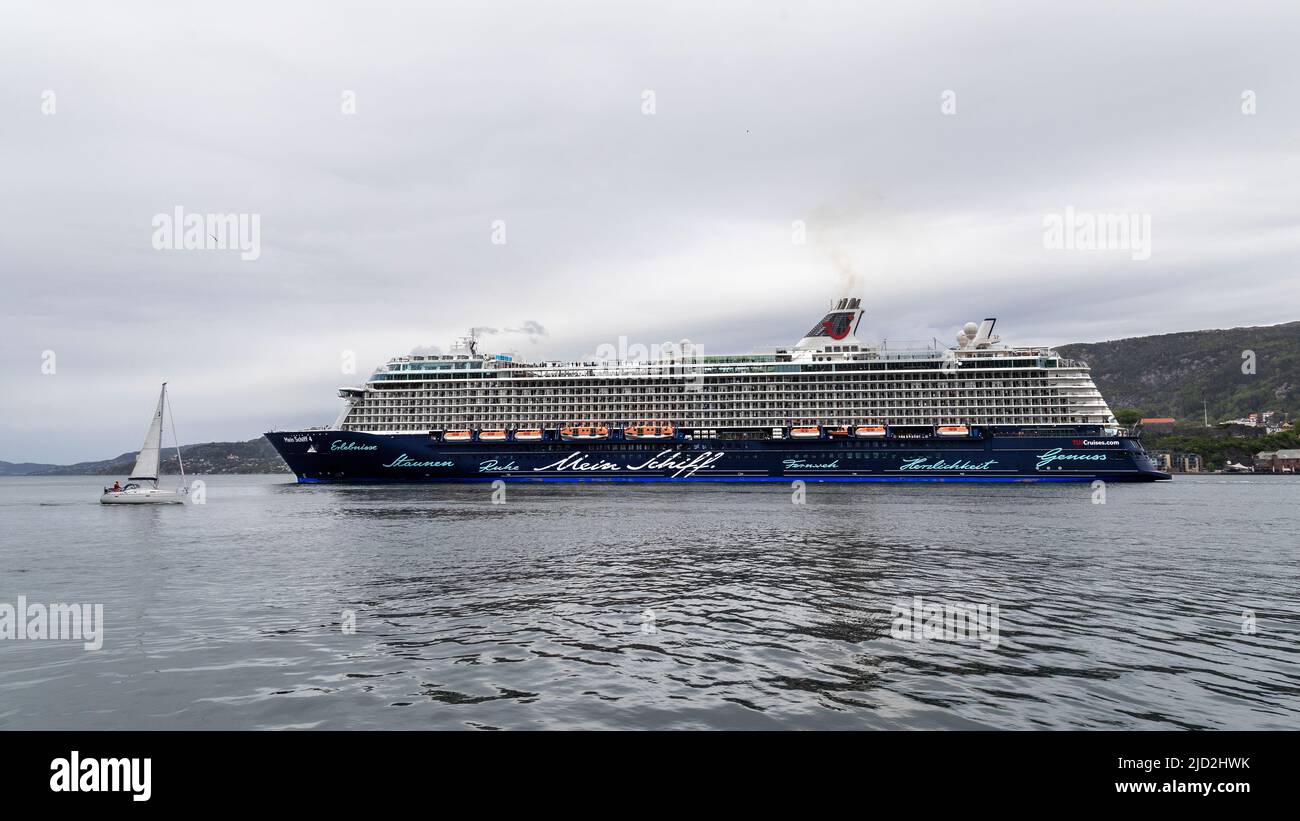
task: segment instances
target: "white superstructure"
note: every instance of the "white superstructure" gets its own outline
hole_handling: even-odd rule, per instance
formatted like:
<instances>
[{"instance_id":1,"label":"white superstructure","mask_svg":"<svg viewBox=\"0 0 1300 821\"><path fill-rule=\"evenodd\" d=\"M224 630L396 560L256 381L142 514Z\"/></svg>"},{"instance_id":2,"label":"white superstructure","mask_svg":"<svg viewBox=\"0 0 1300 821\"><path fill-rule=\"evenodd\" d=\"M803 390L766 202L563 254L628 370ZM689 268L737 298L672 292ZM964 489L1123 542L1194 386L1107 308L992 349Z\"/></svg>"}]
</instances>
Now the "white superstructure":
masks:
<instances>
[{"instance_id":1,"label":"white superstructure","mask_svg":"<svg viewBox=\"0 0 1300 821\"><path fill-rule=\"evenodd\" d=\"M687 429L768 429L794 426L907 425L1115 425L1114 416L1092 381L1087 364L1063 359L1047 347L1009 347L992 334L995 319L965 325L954 346L860 343L855 334L863 313L858 299L844 298L796 345L753 354L705 355L688 343L666 346L655 359L525 363L508 356L480 354L472 340L447 355L395 357L361 386L339 389L347 403L334 428L373 433L404 433L456 429L552 429L571 424L637 425L666 424Z\"/></svg>"}]
</instances>

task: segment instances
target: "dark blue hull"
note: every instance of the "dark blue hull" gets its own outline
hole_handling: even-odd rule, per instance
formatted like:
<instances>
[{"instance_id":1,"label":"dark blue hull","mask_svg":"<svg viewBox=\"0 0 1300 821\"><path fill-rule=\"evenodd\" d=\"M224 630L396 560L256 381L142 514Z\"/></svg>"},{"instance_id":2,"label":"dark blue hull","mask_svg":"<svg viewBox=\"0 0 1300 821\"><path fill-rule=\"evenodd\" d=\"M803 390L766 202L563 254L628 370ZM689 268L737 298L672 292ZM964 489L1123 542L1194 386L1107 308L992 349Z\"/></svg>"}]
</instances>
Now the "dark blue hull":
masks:
<instances>
[{"instance_id":1,"label":"dark blue hull","mask_svg":"<svg viewBox=\"0 0 1300 821\"><path fill-rule=\"evenodd\" d=\"M652 441L623 440L619 434L607 441L478 442L446 443L429 434L376 434L342 431L271 432L265 435L302 483L543 481L556 482L793 482L997 482L1148 481L1171 478L1157 470L1135 439L1079 430L1073 434L1045 436L1012 428L973 429L971 436L954 439L936 437L865 439L833 436L807 440L752 438L673 439Z\"/></svg>"}]
</instances>

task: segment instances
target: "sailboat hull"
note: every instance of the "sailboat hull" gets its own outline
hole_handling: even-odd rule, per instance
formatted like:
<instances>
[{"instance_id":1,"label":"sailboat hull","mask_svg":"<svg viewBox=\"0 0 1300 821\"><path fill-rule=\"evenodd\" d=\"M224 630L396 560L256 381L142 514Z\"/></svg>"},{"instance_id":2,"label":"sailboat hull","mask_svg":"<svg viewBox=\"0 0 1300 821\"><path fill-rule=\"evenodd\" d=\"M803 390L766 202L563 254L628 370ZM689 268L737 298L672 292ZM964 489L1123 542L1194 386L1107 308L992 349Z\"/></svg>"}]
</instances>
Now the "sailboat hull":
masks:
<instances>
[{"instance_id":1,"label":"sailboat hull","mask_svg":"<svg viewBox=\"0 0 1300 821\"><path fill-rule=\"evenodd\" d=\"M174 491L127 490L117 492L109 491L104 493L100 500L101 504L183 504L185 500L184 496Z\"/></svg>"}]
</instances>

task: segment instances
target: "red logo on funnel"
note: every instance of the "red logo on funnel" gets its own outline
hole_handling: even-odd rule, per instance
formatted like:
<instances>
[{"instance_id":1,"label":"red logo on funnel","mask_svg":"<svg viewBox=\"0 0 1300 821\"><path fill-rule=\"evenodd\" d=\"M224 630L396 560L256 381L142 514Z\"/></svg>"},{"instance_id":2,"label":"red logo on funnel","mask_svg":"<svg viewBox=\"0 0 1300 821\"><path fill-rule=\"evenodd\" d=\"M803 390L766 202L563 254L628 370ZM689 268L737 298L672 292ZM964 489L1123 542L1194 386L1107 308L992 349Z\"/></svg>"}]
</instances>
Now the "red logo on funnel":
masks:
<instances>
[{"instance_id":1,"label":"red logo on funnel","mask_svg":"<svg viewBox=\"0 0 1300 821\"><path fill-rule=\"evenodd\" d=\"M849 335L851 328L850 315L839 314L822 322L823 326L830 337L835 340L841 340L845 338Z\"/></svg>"}]
</instances>

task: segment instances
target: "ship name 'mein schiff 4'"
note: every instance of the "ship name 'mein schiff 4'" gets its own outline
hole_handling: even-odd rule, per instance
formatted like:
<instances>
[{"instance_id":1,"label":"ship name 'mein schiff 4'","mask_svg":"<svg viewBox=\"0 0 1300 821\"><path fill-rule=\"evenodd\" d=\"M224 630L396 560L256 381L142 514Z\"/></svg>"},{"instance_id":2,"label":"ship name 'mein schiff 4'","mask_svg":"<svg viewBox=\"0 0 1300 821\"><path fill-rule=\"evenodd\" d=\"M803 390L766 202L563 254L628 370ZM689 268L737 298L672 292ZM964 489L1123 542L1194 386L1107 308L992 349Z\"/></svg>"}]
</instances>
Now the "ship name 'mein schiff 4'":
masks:
<instances>
[{"instance_id":1,"label":"ship name 'mein schiff 4'","mask_svg":"<svg viewBox=\"0 0 1300 821\"><path fill-rule=\"evenodd\" d=\"M528 363L506 355L481 353L471 336L446 355L394 357L362 386L339 389L345 407L332 427L265 434L301 482L594 481L833 481L866 482L1112 481L1164 479L1134 437L1119 427L1084 363L1064 359L1047 347L1010 347L993 334L995 319L964 325L955 347L861 343L855 335L864 313L857 298L842 298L796 345L747 355L707 355L685 340L646 360L603 358L597 361Z\"/></svg>"}]
</instances>

